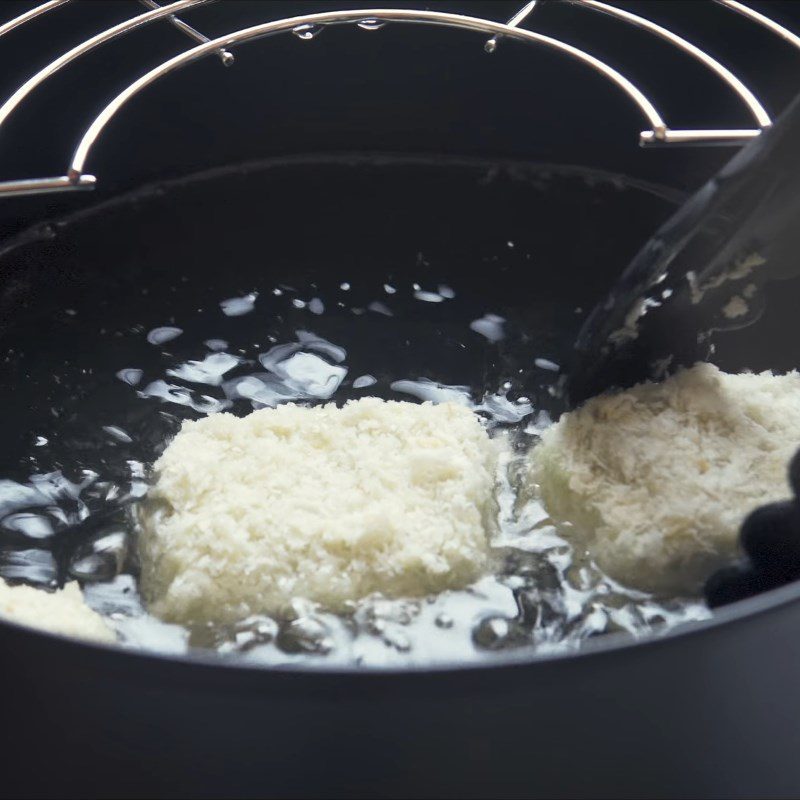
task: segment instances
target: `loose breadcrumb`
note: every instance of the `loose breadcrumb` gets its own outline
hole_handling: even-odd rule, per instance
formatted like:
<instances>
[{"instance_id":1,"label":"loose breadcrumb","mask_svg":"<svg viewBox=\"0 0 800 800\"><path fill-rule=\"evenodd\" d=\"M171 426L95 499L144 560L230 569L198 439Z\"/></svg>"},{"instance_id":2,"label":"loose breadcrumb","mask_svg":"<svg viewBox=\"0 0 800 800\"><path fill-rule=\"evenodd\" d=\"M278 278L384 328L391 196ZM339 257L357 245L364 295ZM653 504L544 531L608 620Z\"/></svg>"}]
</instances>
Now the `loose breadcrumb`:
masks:
<instances>
[{"instance_id":1,"label":"loose breadcrumb","mask_svg":"<svg viewBox=\"0 0 800 800\"><path fill-rule=\"evenodd\" d=\"M365 398L338 408L333 404L308 408L290 404L257 411L242 419L225 413L186 423L155 465L157 480L143 509L140 543L143 589L151 611L164 619L181 622L238 619L253 613L280 613L298 596L334 609L376 591L388 596L418 596L468 584L488 568L487 528L492 512L497 451L476 414L458 404L418 404Z\"/></svg>"},{"instance_id":2,"label":"loose breadcrumb","mask_svg":"<svg viewBox=\"0 0 800 800\"><path fill-rule=\"evenodd\" d=\"M650 592L693 592L717 565L736 556L738 529L745 515L756 506L788 497L787 463L800 444L800 374L726 374L710 364L697 364L660 383L647 383L594 398L547 430L532 457L532 475L548 511L568 534L586 545L601 568L618 581Z\"/></svg>"},{"instance_id":3,"label":"loose breadcrumb","mask_svg":"<svg viewBox=\"0 0 800 800\"><path fill-rule=\"evenodd\" d=\"M11 587L0 579L0 616L15 622L48 631L78 638L103 642L111 642L116 640L116 636L100 615L87 606L77 582L68 583L61 591L50 592L23 585Z\"/></svg>"}]
</instances>

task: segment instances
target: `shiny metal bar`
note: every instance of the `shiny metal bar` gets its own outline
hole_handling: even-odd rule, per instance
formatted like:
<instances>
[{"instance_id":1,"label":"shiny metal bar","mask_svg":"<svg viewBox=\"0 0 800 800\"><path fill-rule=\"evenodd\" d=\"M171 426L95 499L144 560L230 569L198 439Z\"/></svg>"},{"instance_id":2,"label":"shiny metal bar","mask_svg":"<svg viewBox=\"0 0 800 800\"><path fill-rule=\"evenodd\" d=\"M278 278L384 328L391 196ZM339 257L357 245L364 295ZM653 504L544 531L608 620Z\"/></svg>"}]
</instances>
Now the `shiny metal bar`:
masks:
<instances>
[{"instance_id":1,"label":"shiny metal bar","mask_svg":"<svg viewBox=\"0 0 800 800\"><path fill-rule=\"evenodd\" d=\"M549 47L572 57L591 67L622 90L641 111L656 138L664 138L668 127L648 98L626 77L602 61L580 49L559 40L534 32L483 19L456 14L423 10L391 9L361 9L326 12L299 16L260 24L233 32L197 46L166 61L143 75L114 98L100 113L85 132L74 152L68 173L73 180L79 180L91 149L109 121L129 100L152 83L173 71L216 51L221 47L227 47L295 29L307 30L304 26L318 26L347 23L357 23L366 19L398 23L421 23L475 31L494 35L498 34ZM588 117L586 124L590 127L599 122Z\"/></svg>"},{"instance_id":2,"label":"shiny metal bar","mask_svg":"<svg viewBox=\"0 0 800 800\"><path fill-rule=\"evenodd\" d=\"M519 27L537 5L538 0L531 0L504 24L458 14L411 9L367 9L335 11L304 15L258 24L210 40L175 16L178 12L214 0L179 0L163 6L152 0L140 0L152 10L105 30L73 48L35 74L0 106L0 125L35 88L68 63L101 44L138 27L166 17L200 44L152 68L113 98L85 131L75 150L66 176L0 182L0 195L19 195L91 189L97 180L83 171L92 148L108 123L131 98L162 77L214 52L224 59L227 47L294 30L302 40L314 37L301 34L322 26L372 21L428 24L492 34L487 44L505 36L555 49L587 65L622 90L643 114L650 128L641 132L639 141L642 146L667 145L723 145L740 144L759 135L762 129L771 125L770 117L755 97L729 70L690 42L649 20L598 0L569 0L565 1L619 18L661 37L698 59L727 83L746 104L761 128L675 130L668 128L649 98L625 76L593 55L561 40ZM782 36L800 49L800 38L764 15L734 0L715 0L720 4L742 14ZM0 27L0 35L49 10L70 0L50 0ZM590 128L598 122L589 117L586 124Z\"/></svg>"},{"instance_id":3,"label":"shiny metal bar","mask_svg":"<svg viewBox=\"0 0 800 800\"><path fill-rule=\"evenodd\" d=\"M657 137L653 131L643 131L640 135L640 144L644 146L685 145L729 145L742 144L759 135L763 129L694 129L688 130L668 129L663 137Z\"/></svg>"},{"instance_id":4,"label":"shiny metal bar","mask_svg":"<svg viewBox=\"0 0 800 800\"><path fill-rule=\"evenodd\" d=\"M532 12L540 0L531 0L505 23L510 27L518 27ZM484 46L485 51L491 54L496 50L499 39L499 35L495 35L486 42Z\"/></svg>"},{"instance_id":5,"label":"shiny metal bar","mask_svg":"<svg viewBox=\"0 0 800 800\"><path fill-rule=\"evenodd\" d=\"M800 50L800 36L794 33L764 14L736 0L714 0L719 4L742 15L760 25L765 27L791 44Z\"/></svg>"},{"instance_id":6,"label":"shiny metal bar","mask_svg":"<svg viewBox=\"0 0 800 800\"><path fill-rule=\"evenodd\" d=\"M47 2L43 3L0 25L0 37L19 27L41 15L69 2L69 0L50 0Z\"/></svg>"},{"instance_id":7,"label":"shiny metal bar","mask_svg":"<svg viewBox=\"0 0 800 800\"><path fill-rule=\"evenodd\" d=\"M209 41L207 37L185 22L173 14L170 14L168 18L171 24L177 29L198 43L205 43ZM232 53L224 49L219 49L218 54L224 66L230 66L234 63L235 59ZM155 0L139 0L142 5L152 10L162 8Z\"/></svg>"},{"instance_id":8,"label":"shiny metal bar","mask_svg":"<svg viewBox=\"0 0 800 800\"><path fill-rule=\"evenodd\" d=\"M562 0L577 6L583 7L621 19L635 26L642 28L667 41L695 58L719 76L742 100L759 126L763 129L771 124L771 118L759 101L744 83L727 68L700 48L671 31L646 18L597 0Z\"/></svg>"},{"instance_id":9,"label":"shiny metal bar","mask_svg":"<svg viewBox=\"0 0 800 800\"><path fill-rule=\"evenodd\" d=\"M96 183L96 178L92 175L82 175L75 181L69 176L62 176L34 179L28 179L0 182L0 195L30 195L74 191L89 190L93 189Z\"/></svg>"},{"instance_id":10,"label":"shiny metal bar","mask_svg":"<svg viewBox=\"0 0 800 800\"><path fill-rule=\"evenodd\" d=\"M177 0L175 2L126 20L91 37L48 64L19 87L0 107L0 126L2 126L8 117L31 92L66 65L104 43L144 25L166 17L172 13L210 2L212 0Z\"/></svg>"}]
</instances>

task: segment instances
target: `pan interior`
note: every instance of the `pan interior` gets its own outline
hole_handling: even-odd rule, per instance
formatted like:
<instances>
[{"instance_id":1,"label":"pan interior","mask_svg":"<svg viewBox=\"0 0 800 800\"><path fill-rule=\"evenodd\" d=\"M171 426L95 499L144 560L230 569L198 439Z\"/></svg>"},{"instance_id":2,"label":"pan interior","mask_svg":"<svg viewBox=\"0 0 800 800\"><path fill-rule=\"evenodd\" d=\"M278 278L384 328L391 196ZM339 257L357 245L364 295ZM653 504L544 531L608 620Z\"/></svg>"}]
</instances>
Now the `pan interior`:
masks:
<instances>
[{"instance_id":1,"label":"pan interior","mask_svg":"<svg viewBox=\"0 0 800 800\"><path fill-rule=\"evenodd\" d=\"M79 577L91 605L110 617L128 645L185 653L187 647L217 650L267 664L302 662L377 665L477 659L489 651L575 649L584 641L616 630L640 635L708 614L693 597L662 602L616 585L558 536L540 506L517 498L520 461L512 457L501 492L502 534L495 544L504 569L468 590L410 602L369 599L339 618L298 601L291 619L252 618L233 627L198 625L189 630L159 623L144 613L136 586L135 528L126 505L146 491L150 466L183 420L225 409L241 415L275 398L251 391L266 353L312 336L343 349L347 375L330 399L336 402L369 395L404 400L458 397L487 417L493 432L508 431L519 459L561 409L552 389L583 319L649 233L668 215L681 196L673 190L574 166L419 157L337 155L269 161L154 186L34 229L8 245L0 261L0 351L7 398L2 418L0 576L49 587ZM777 296L773 313L746 331L729 334L718 350L720 366L730 369L790 368L797 354L777 333L791 308ZM300 385L289 400L322 402L312 389Z\"/></svg>"}]
</instances>

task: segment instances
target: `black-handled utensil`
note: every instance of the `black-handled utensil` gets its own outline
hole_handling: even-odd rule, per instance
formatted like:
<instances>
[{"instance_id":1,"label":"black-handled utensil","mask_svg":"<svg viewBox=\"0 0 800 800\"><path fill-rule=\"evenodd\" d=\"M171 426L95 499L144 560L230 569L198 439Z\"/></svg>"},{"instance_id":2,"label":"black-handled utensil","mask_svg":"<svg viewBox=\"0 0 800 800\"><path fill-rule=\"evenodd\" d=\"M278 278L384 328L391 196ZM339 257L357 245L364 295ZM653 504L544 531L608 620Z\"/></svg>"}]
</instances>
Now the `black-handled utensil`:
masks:
<instances>
[{"instance_id":1,"label":"black-handled utensil","mask_svg":"<svg viewBox=\"0 0 800 800\"><path fill-rule=\"evenodd\" d=\"M573 362L568 366L564 387L567 403L574 405L609 388L629 386L642 380L658 379L676 367L707 358L710 332L741 327L755 321L763 310L762 286L768 282L800 275L800 95L771 127L748 144L716 175L700 189L643 246L605 299L589 316L576 341Z\"/></svg>"}]
</instances>

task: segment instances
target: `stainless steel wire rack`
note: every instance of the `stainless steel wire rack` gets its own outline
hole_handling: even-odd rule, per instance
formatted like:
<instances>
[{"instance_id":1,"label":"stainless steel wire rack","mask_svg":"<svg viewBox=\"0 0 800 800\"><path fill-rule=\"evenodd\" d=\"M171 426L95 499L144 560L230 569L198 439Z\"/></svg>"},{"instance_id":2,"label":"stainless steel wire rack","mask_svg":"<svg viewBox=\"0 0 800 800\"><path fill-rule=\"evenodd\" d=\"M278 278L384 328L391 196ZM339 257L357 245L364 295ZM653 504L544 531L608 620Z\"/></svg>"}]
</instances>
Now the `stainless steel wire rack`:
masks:
<instances>
[{"instance_id":1,"label":"stainless steel wire rack","mask_svg":"<svg viewBox=\"0 0 800 800\"><path fill-rule=\"evenodd\" d=\"M652 20L601 0L531 0L505 22L439 11L382 8L351 10L334 10L267 21L210 39L182 19L185 14L216 0L176 0L163 6L154 0L139 0L146 10L91 36L42 67L12 93L0 107L0 128L32 92L63 68L96 48L141 27L163 21L179 29L194 45L157 64L131 82L104 106L81 135L64 175L0 182L0 197L92 189L98 179L86 169L91 152L110 120L135 96L166 75L208 56L217 56L226 67L235 64L231 49L247 43L287 32L307 41L327 26L354 25L365 30L375 30L387 24L424 24L471 31L490 37L483 46L490 57L503 39L514 39L534 46L550 48L587 66L618 88L639 110L647 127L639 133L640 145L735 145L744 143L771 125L771 117L760 100L731 69L694 43ZM536 9L544 3L571 6L612 17L620 23L635 26L663 40L698 61L736 94L750 122L748 127L701 129L671 127L665 120L655 103L628 77L593 54L566 41L535 31ZM722 14L734 13L780 37L800 52L800 37L767 15L738 0L698 0L719 5ZM49 0L0 25L0 38L71 2L71 0Z\"/></svg>"}]
</instances>

